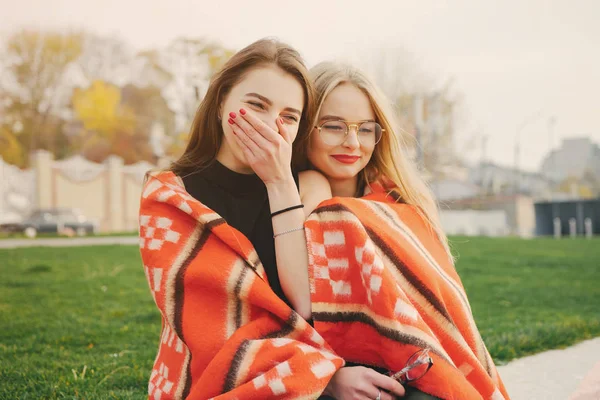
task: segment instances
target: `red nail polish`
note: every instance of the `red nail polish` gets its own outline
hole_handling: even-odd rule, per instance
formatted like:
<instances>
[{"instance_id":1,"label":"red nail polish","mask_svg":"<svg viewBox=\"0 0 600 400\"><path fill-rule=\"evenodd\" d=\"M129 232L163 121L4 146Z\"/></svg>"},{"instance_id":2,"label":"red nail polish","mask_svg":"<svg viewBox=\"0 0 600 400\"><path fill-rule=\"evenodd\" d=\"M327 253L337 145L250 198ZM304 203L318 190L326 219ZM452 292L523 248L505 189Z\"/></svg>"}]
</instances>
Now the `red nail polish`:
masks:
<instances>
[{"instance_id":1,"label":"red nail polish","mask_svg":"<svg viewBox=\"0 0 600 400\"><path fill-rule=\"evenodd\" d=\"M234 123L233 119L229 118L228 120L229 124L233 124Z\"/></svg>"},{"instance_id":2,"label":"red nail polish","mask_svg":"<svg viewBox=\"0 0 600 400\"><path fill-rule=\"evenodd\" d=\"M235 119L236 118L236 114L234 112L230 112L229 115L232 119Z\"/></svg>"},{"instance_id":3,"label":"red nail polish","mask_svg":"<svg viewBox=\"0 0 600 400\"><path fill-rule=\"evenodd\" d=\"M280 124L283 124L284 122L282 118L279 119Z\"/></svg>"},{"instance_id":4,"label":"red nail polish","mask_svg":"<svg viewBox=\"0 0 600 400\"><path fill-rule=\"evenodd\" d=\"M240 114L245 115L246 114L246 110L242 108L242 109L239 110Z\"/></svg>"}]
</instances>

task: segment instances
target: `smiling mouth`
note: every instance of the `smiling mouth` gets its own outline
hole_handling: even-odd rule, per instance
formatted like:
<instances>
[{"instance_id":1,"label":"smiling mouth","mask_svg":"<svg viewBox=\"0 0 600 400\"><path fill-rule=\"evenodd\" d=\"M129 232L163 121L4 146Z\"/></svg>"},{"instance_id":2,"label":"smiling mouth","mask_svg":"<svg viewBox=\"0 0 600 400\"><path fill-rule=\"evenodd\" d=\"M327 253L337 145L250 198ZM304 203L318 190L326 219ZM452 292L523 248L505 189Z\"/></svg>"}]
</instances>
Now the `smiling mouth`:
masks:
<instances>
[{"instance_id":1,"label":"smiling mouth","mask_svg":"<svg viewBox=\"0 0 600 400\"><path fill-rule=\"evenodd\" d=\"M335 159L337 161L344 164L352 164L356 162L360 159L360 156L346 155L332 155L331 157Z\"/></svg>"}]
</instances>

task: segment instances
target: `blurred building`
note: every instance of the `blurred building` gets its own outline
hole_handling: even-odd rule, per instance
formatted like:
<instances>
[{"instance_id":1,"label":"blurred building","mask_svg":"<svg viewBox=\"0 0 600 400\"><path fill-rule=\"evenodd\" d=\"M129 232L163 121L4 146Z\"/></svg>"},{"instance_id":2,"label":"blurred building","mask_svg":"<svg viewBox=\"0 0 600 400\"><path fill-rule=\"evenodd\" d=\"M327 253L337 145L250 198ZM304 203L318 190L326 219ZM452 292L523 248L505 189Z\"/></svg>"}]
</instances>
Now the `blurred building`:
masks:
<instances>
[{"instance_id":1,"label":"blurred building","mask_svg":"<svg viewBox=\"0 0 600 400\"><path fill-rule=\"evenodd\" d=\"M490 236L505 235L513 235L521 237L532 237L535 233L535 218L533 200L530 196L522 195L479 195L481 196L470 197L442 202L442 214L452 210L456 215L456 211L465 211L464 216L470 220L472 225L467 231ZM461 234L461 231L455 231L456 227L450 227L449 234ZM471 216L473 211L477 211L479 214L473 218ZM505 217L499 217L501 212Z\"/></svg>"},{"instance_id":2,"label":"blurred building","mask_svg":"<svg viewBox=\"0 0 600 400\"><path fill-rule=\"evenodd\" d=\"M481 191L480 187L466 180L454 178L455 179L448 179L433 181L429 183L431 189L438 202L443 204L450 201L467 198L475 197L479 195Z\"/></svg>"},{"instance_id":3,"label":"blurred building","mask_svg":"<svg viewBox=\"0 0 600 400\"><path fill-rule=\"evenodd\" d=\"M521 194L537 198L548 198L552 189L552 184L550 180L541 173L535 172L529 172L499 165L491 162L483 162L470 169L469 178L469 182L481 188L482 192L490 195L507 194Z\"/></svg>"},{"instance_id":4,"label":"blurred building","mask_svg":"<svg viewBox=\"0 0 600 400\"><path fill-rule=\"evenodd\" d=\"M569 178L583 179L590 175L600 178L600 146L592 142L590 138L585 137L581 138L564 139L560 148L549 153L542 162L541 172L546 178L556 182L561 182Z\"/></svg>"},{"instance_id":5,"label":"blurred building","mask_svg":"<svg viewBox=\"0 0 600 400\"><path fill-rule=\"evenodd\" d=\"M542 236L552 235L555 234L555 223L562 237L570 234L570 223L572 223L575 229L576 235L586 235L586 224L593 235L600 235L600 198L597 199L589 200L555 201L539 202L535 204L536 234Z\"/></svg>"}]
</instances>

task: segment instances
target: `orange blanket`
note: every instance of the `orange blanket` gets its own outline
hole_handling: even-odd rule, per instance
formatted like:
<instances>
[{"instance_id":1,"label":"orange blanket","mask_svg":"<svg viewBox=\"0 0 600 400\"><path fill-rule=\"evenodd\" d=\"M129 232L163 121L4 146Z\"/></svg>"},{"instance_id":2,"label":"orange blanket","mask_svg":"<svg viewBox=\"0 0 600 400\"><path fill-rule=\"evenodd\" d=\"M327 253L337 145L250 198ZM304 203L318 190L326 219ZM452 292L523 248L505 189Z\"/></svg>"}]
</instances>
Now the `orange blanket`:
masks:
<instances>
[{"instance_id":1,"label":"orange blanket","mask_svg":"<svg viewBox=\"0 0 600 400\"><path fill-rule=\"evenodd\" d=\"M313 317L316 329L337 354L346 360L385 368L394 372L403 368L408 358L420 348L430 348L433 355L434 365L424 377L414 382L414 386L425 392L444 399L508 399L507 393L476 327L465 291L451 260L433 232L414 207L397 202L380 187L376 186L374 192L360 199L348 198L335 198L322 204L311 216L307 222Z\"/></svg>"},{"instance_id":2,"label":"orange blanket","mask_svg":"<svg viewBox=\"0 0 600 400\"><path fill-rule=\"evenodd\" d=\"M333 354L319 334L283 302L270 288L263 268L249 240L229 225L218 215L187 194L181 181L172 172L149 175L142 194L140 217L140 244L142 259L152 294L162 316L162 334L148 389L150 399L315 399L322 392L331 377L343 364L343 360Z\"/></svg>"}]
</instances>

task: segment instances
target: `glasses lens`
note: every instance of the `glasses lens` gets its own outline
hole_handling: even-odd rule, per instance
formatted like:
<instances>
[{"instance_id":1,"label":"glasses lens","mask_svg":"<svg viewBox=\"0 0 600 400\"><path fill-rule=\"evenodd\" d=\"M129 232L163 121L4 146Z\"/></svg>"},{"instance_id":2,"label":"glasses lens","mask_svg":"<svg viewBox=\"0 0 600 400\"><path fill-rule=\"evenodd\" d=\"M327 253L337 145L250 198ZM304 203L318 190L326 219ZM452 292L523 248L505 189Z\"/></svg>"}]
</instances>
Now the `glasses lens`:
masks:
<instances>
[{"instance_id":1,"label":"glasses lens","mask_svg":"<svg viewBox=\"0 0 600 400\"><path fill-rule=\"evenodd\" d=\"M346 133L348 128L344 121L328 121L321 125L320 133L323 141L330 145L338 145L342 143L345 139Z\"/></svg>"},{"instance_id":2,"label":"glasses lens","mask_svg":"<svg viewBox=\"0 0 600 400\"><path fill-rule=\"evenodd\" d=\"M413 381L418 379L422 377L428 370L432 361L428 353L428 348L415 353L408 361L406 365L412 367L406 372L405 376L407 381Z\"/></svg>"},{"instance_id":3,"label":"glasses lens","mask_svg":"<svg viewBox=\"0 0 600 400\"><path fill-rule=\"evenodd\" d=\"M369 147L373 147L380 141L382 134L382 128L378 123L374 122L365 122L360 125L358 134L360 142L363 146Z\"/></svg>"}]
</instances>

